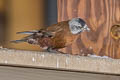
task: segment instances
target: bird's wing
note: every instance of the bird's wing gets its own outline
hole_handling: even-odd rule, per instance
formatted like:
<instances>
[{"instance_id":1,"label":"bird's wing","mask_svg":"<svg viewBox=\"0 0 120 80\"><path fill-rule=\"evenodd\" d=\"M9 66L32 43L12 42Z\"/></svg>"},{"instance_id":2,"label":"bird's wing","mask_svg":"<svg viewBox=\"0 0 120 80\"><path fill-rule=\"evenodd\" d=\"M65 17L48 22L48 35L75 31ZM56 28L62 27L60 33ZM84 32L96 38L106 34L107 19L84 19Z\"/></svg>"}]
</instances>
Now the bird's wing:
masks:
<instances>
[{"instance_id":1,"label":"bird's wing","mask_svg":"<svg viewBox=\"0 0 120 80\"><path fill-rule=\"evenodd\" d=\"M54 24L48 27L46 30L54 35L57 33L61 32L65 30L65 27L66 29L69 25L68 26L68 21L63 21L61 22L56 23L58 24ZM67 27L66 27L66 26L67 26Z\"/></svg>"},{"instance_id":2,"label":"bird's wing","mask_svg":"<svg viewBox=\"0 0 120 80\"><path fill-rule=\"evenodd\" d=\"M68 23L67 21L62 21L64 22L59 22L58 24L54 24L46 28L38 30L26 31L21 32L17 32L17 34L25 34L29 35L19 40L16 40L10 41L15 43L24 42L28 42L26 41L33 39L31 40L36 40L38 38L53 38L56 34L57 33L62 32L64 30L64 26L69 24Z\"/></svg>"},{"instance_id":3,"label":"bird's wing","mask_svg":"<svg viewBox=\"0 0 120 80\"><path fill-rule=\"evenodd\" d=\"M13 43L27 42L30 40L31 42L31 40L35 41L39 38L49 38L53 37L53 33L42 29L41 30L37 30L29 31L17 32L17 34L27 34L28 36L22 38L22 39L10 41Z\"/></svg>"}]
</instances>

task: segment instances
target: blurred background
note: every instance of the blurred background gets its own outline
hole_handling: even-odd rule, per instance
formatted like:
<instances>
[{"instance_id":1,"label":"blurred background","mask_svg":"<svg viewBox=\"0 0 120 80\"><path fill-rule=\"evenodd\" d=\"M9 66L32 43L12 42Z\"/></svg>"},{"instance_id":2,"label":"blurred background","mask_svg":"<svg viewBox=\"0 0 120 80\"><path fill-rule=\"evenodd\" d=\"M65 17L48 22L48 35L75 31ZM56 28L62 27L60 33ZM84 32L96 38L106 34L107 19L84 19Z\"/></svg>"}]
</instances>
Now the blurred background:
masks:
<instances>
[{"instance_id":1,"label":"blurred background","mask_svg":"<svg viewBox=\"0 0 120 80\"><path fill-rule=\"evenodd\" d=\"M24 31L29 30L34 30L49 26L49 25L54 24L57 22L57 0L0 0L0 46L3 46L5 48L13 48L17 49L32 50L40 50L39 46L27 44L27 43L14 44L9 42L10 40L14 40L19 39L25 36L26 35L16 35L16 32Z\"/></svg>"}]
</instances>

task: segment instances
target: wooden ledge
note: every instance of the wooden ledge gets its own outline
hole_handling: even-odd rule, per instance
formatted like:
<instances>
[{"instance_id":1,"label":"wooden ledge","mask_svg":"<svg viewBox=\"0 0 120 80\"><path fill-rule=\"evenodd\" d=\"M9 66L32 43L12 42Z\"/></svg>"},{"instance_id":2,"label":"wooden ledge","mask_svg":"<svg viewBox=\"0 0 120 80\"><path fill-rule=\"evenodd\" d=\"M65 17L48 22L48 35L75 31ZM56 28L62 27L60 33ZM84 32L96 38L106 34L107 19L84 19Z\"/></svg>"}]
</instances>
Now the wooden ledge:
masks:
<instances>
[{"instance_id":1,"label":"wooden ledge","mask_svg":"<svg viewBox=\"0 0 120 80\"><path fill-rule=\"evenodd\" d=\"M77 71L94 72L100 73L115 74L120 74L120 60L118 59L102 58L95 58L87 57L77 56L62 54L57 54L44 52L30 51L16 50L10 49L6 49L2 48L4 49L0 49L0 64L3 65L20 66L34 67L41 68L59 69L66 70L72 70L70 71L74 70Z\"/></svg>"}]
</instances>

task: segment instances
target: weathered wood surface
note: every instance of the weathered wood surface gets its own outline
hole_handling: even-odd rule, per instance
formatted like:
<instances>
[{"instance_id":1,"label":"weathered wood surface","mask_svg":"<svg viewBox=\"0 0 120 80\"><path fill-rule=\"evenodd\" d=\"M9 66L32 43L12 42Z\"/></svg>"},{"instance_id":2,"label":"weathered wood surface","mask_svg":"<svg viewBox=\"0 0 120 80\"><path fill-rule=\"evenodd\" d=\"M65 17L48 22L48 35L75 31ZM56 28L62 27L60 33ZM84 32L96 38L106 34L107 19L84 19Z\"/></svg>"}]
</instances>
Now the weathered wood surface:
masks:
<instances>
[{"instance_id":1,"label":"weathered wood surface","mask_svg":"<svg viewBox=\"0 0 120 80\"><path fill-rule=\"evenodd\" d=\"M0 80L119 80L120 78L120 76L112 75L97 74L87 73L76 72L62 71L50 70L42 69L28 68L16 67L4 66L0 66Z\"/></svg>"},{"instance_id":2,"label":"weathered wood surface","mask_svg":"<svg viewBox=\"0 0 120 80\"><path fill-rule=\"evenodd\" d=\"M109 56L113 58L120 58L120 45L119 40L115 40L111 37L110 32L111 26L115 24L120 24L120 0L58 0L58 21L62 21L70 19L76 17L80 17L86 21L88 25L91 29L91 31L89 33L87 32L82 33L73 45L68 48L63 49L63 51L71 53L72 51L72 54L88 54L95 53L95 54L103 56L104 55ZM71 49L73 50L70 50Z\"/></svg>"},{"instance_id":3,"label":"weathered wood surface","mask_svg":"<svg viewBox=\"0 0 120 80\"><path fill-rule=\"evenodd\" d=\"M63 54L59 54L44 52L30 51L16 50L10 49L6 49L2 48L1 50L0 48L0 65L18 66L29 67L39 68L52 69L63 70L67 71L71 71L88 72L96 73L113 74L120 75L120 59L102 58L104 57L100 58L87 57L79 56L68 55ZM0 78L1 80L1 76Z\"/></svg>"}]
</instances>

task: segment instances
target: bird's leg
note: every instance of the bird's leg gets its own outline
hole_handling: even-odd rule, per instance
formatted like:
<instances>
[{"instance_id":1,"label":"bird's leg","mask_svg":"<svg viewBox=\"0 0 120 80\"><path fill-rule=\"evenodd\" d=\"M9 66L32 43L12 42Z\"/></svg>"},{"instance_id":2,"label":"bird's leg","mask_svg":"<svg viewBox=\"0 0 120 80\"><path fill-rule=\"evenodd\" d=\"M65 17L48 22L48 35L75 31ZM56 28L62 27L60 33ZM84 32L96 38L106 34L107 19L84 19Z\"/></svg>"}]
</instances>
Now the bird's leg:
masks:
<instances>
[{"instance_id":1,"label":"bird's leg","mask_svg":"<svg viewBox=\"0 0 120 80\"><path fill-rule=\"evenodd\" d=\"M56 51L49 47L48 48L43 50L45 52L56 53Z\"/></svg>"},{"instance_id":2,"label":"bird's leg","mask_svg":"<svg viewBox=\"0 0 120 80\"><path fill-rule=\"evenodd\" d=\"M45 51L45 52L54 53L63 53L63 52L56 50L58 49L53 49L50 47L48 47Z\"/></svg>"},{"instance_id":3,"label":"bird's leg","mask_svg":"<svg viewBox=\"0 0 120 80\"><path fill-rule=\"evenodd\" d=\"M48 47L46 50L49 52L53 52L52 48Z\"/></svg>"}]
</instances>

